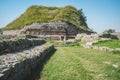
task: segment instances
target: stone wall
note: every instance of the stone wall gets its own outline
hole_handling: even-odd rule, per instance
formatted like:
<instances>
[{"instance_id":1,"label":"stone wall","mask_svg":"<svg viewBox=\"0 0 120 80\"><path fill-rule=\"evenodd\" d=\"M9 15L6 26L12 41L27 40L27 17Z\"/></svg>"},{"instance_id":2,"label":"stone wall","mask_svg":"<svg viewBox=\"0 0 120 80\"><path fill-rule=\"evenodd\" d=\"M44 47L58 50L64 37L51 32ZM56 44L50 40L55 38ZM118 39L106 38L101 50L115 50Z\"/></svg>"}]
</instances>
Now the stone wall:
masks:
<instances>
[{"instance_id":1,"label":"stone wall","mask_svg":"<svg viewBox=\"0 0 120 80\"><path fill-rule=\"evenodd\" d=\"M60 34L58 35L63 34L63 32L61 32L65 30L65 34L70 34L71 35L71 34L75 34L76 35L78 33L79 29L75 26L71 24L63 21L47 22L46 23L33 23L30 25L24 27L24 28L21 29L21 32L24 33L26 30L28 30L28 29L33 29L34 30L34 29L38 29L38 31L36 30L36 31L34 31L33 33L40 32L39 34L46 34L47 35L47 34L51 34L51 33L48 33L49 31L53 31L54 30L56 31L56 30L62 30L60 31ZM44 33L44 32L43 33L40 30L45 30L45 31L48 31ZM54 35L53 33L52 35ZM58 34L58 33L55 33ZM39 30L39 29L41 29Z\"/></svg>"},{"instance_id":2,"label":"stone wall","mask_svg":"<svg viewBox=\"0 0 120 80\"><path fill-rule=\"evenodd\" d=\"M35 46L40 45L46 42L44 40L36 39L17 39L19 40L15 39L11 39L13 40L0 41L0 55L4 53L8 53L18 51L23 50L27 48Z\"/></svg>"},{"instance_id":3,"label":"stone wall","mask_svg":"<svg viewBox=\"0 0 120 80\"><path fill-rule=\"evenodd\" d=\"M80 41L84 43L82 44L81 45L86 48L97 49L98 50L111 52L114 51L120 51L120 48L113 49L105 46L94 46L93 43L97 43L99 38L100 34L89 34L91 35L83 34L79 34L76 36L76 40L82 40ZM102 42L103 41L109 40L109 38L101 38Z\"/></svg>"},{"instance_id":4,"label":"stone wall","mask_svg":"<svg viewBox=\"0 0 120 80\"><path fill-rule=\"evenodd\" d=\"M37 67L38 64L40 64L40 61L46 56L44 55L48 55L54 48L54 46L49 44L43 44L45 45L37 46L35 47L28 50L27 50L20 52L19 52L15 54L9 54L0 56L1 61L0 66L0 80L25 80L26 77L31 74L33 70Z\"/></svg>"},{"instance_id":5,"label":"stone wall","mask_svg":"<svg viewBox=\"0 0 120 80\"><path fill-rule=\"evenodd\" d=\"M116 48L114 49L104 46L94 46L93 43L97 43L99 41L94 41L92 42L88 42L84 44L81 45L85 48L87 48L94 49L104 51L110 52L115 51L120 51L120 48Z\"/></svg>"},{"instance_id":6,"label":"stone wall","mask_svg":"<svg viewBox=\"0 0 120 80\"><path fill-rule=\"evenodd\" d=\"M3 31L3 35L16 35L20 34L21 30L5 30L7 31Z\"/></svg>"},{"instance_id":7,"label":"stone wall","mask_svg":"<svg viewBox=\"0 0 120 80\"><path fill-rule=\"evenodd\" d=\"M81 40L81 42L89 42L97 40L99 36L99 34L92 34L88 35L84 33L82 34L77 34L76 39L77 40Z\"/></svg>"}]
</instances>

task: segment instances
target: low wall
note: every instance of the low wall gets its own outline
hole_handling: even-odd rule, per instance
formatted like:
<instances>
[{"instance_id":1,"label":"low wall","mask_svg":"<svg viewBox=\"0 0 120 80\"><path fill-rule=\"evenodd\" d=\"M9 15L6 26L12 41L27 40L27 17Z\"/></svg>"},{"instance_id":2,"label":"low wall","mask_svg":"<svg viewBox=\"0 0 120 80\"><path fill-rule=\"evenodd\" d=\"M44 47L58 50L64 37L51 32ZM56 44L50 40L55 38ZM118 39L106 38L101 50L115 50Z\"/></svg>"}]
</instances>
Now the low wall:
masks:
<instances>
[{"instance_id":1,"label":"low wall","mask_svg":"<svg viewBox=\"0 0 120 80\"><path fill-rule=\"evenodd\" d=\"M16 35L20 34L21 31L19 30L5 30L7 31L3 31L3 35Z\"/></svg>"},{"instance_id":2,"label":"low wall","mask_svg":"<svg viewBox=\"0 0 120 80\"><path fill-rule=\"evenodd\" d=\"M24 50L26 48L32 47L33 46L37 46L42 44L46 42L44 40L36 39L18 39L20 40L14 39L14 40L0 41L0 55L4 53L8 53L17 51Z\"/></svg>"},{"instance_id":3,"label":"low wall","mask_svg":"<svg viewBox=\"0 0 120 80\"><path fill-rule=\"evenodd\" d=\"M1 61L0 68L0 80L25 80L26 77L31 74L33 70L38 66L36 65L39 65L41 60L45 57L45 55L49 54L53 49L54 51L54 47L53 45L45 44L41 46L37 46L29 50L25 50L24 52L18 52L20 53L6 55L0 56L1 59L2 57L4 61ZM9 61L6 60L9 58Z\"/></svg>"},{"instance_id":4,"label":"low wall","mask_svg":"<svg viewBox=\"0 0 120 80\"><path fill-rule=\"evenodd\" d=\"M92 44L98 42L96 41L94 42L87 42L86 44L82 44L83 47L86 48L94 49L104 51L110 52L115 51L120 51L120 48L116 48L114 49L104 46L95 46Z\"/></svg>"}]
</instances>

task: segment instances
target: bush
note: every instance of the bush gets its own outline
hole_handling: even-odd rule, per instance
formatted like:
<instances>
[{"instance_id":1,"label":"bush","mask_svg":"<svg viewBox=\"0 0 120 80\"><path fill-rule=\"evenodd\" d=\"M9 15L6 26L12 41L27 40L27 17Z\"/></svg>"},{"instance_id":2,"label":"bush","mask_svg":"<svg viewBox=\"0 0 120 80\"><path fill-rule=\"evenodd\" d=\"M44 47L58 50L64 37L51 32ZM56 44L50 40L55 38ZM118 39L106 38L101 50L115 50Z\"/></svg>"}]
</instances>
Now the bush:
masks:
<instances>
[{"instance_id":1,"label":"bush","mask_svg":"<svg viewBox=\"0 0 120 80\"><path fill-rule=\"evenodd\" d=\"M113 54L119 54L120 56L120 51L116 50L112 51Z\"/></svg>"},{"instance_id":2,"label":"bush","mask_svg":"<svg viewBox=\"0 0 120 80\"><path fill-rule=\"evenodd\" d=\"M110 34L103 34L99 37L106 38L117 39L118 41L118 37L109 33Z\"/></svg>"},{"instance_id":3,"label":"bush","mask_svg":"<svg viewBox=\"0 0 120 80\"><path fill-rule=\"evenodd\" d=\"M4 34L3 33L3 29L0 28L0 35Z\"/></svg>"}]
</instances>

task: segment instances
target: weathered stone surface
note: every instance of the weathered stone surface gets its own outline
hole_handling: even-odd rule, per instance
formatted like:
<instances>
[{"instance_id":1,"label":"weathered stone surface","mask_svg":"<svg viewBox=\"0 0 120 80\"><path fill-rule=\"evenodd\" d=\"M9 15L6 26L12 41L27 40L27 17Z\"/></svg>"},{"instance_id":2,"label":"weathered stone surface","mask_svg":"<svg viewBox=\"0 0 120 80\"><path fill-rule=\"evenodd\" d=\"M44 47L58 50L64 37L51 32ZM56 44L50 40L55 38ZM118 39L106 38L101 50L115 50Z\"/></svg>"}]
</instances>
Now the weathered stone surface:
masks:
<instances>
[{"instance_id":1,"label":"weathered stone surface","mask_svg":"<svg viewBox=\"0 0 120 80\"><path fill-rule=\"evenodd\" d=\"M63 21L56 21L54 22L40 23L34 23L30 25L26 26L22 29L21 28L21 33L24 33L26 30L31 29L36 29L40 30L38 29L43 30L50 30L48 31L53 30L61 30L61 28L63 32L65 29L66 34L77 34L79 30L76 26L73 25ZM46 34L48 33L44 33L40 32L40 34ZM63 34L62 32L61 34ZM57 34L57 33L56 32L56 34Z\"/></svg>"},{"instance_id":2,"label":"weathered stone surface","mask_svg":"<svg viewBox=\"0 0 120 80\"><path fill-rule=\"evenodd\" d=\"M21 28L21 34L25 34L38 35L42 36L44 38L49 38L53 40L62 40L71 39L75 38L75 37L78 33L80 31L79 28L74 25L71 24L63 21L54 21L56 22L52 22L38 23L33 23L30 25L25 26L22 30Z\"/></svg>"},{"instance_id":3,"label":"weathered stone surface","mask_svg":"<svg viewBox=\"0 0 120 80\"><path fill-rule=\"evenodd\" d=\"M35 46L40 45L46 42L44 40L36 39L20 39L16 40L18 39L12 39L14 40L1 41L0 44L0 54L13 52L23 50L23 49Z\"/></svg>"},{"instance_id":4,"label":"weathered stone surface","mask_svg":"<svg viewBox=\"0 0 120 80\"><path fill-rule=\"evenodd\" d=\"M93 34L84 36L83 37L81 40L83 42L87 42L90 41L88 42L95 41L96 41L98 37L98 34Z\"/></svg>"},{"instance_id":5,"label":"weathered stone surface","mask_svg":"<svg viewBox=\"0 0 120 80\"><path fill-rule=\"evenodd\" d=\"M99 50L104 51L110 52L115 51L120 51L120 48L116 48L114 49L104 46L99 47L101 46L95 46L92 44L97 42L98 41L94 41L92 42L87 42L84 44L82 44L83 47L88 48Z\"/></svg>"},{"instance_id":6,"label":"weathered stone surface","mask_svg":"<svg viewBox=\"0 0 120 80\"><path fill-rule=\"evenodd\" d=\"M39 63L40 65L40 60L42 60L43 59L45 55L49 54L50 51L54 49L54 46L49 44L45 44L43 45L34 47L24 51L13 53L5 55L1 55L0 58L2 61L0 63L0 80L25 80L23 79L27 77L26 76L31 74L31 70L35 69L35 68Z\"/></svg>"},{"instance_id":7,"label":"weathered stone surface","mask_svg":"<svg viewBox=\"0 0 120 80\"><path fill-rule=\"evenodd\" d=\"M77 40L81 40L83 42L87 42L96 41L99 36L98 34L89 34L91 35L83 34L77 34L76 38Z\"/></svg>"},{"instance_id":8,"label":"weathered stone surface","mask_svg":"<svg viewBox=\"0 0 120 80\"><path fill-rule=\"evenodd\" d=\"M114 33L110 33L115 36L120 40L120 32L116 32Z\"/></svg>"},{"instance_id":9,"label":"weathered stone surface","mask_svg":"<svg viewBox=\"0 0 120 80\"><path fill-rule=\"evenodd\" d=\"M119 51L120 51L120 48L117 48L114 50Z\"/></svg>"},{"instance_id":10,"label":"weathered stone surface","mask_svg":"<svg viewBox=\"0 0 120 80\"><path fill-rule=\"evenodd\" d=\"M3 35L16 35L20 34L21 30L5 30L7 31L3 31Z\"/></svg>"},{"instance_id":11,"label":"weathered stone surface","mask_svg":"<svg viewBox=\"0 0 120 80\"><path fill-rule=\"evenodd\" d=\"M80 40L85 36L88 34L82 33L81 34L77 34L75 38L76 40Z\"/></svg>"}]
</instances>

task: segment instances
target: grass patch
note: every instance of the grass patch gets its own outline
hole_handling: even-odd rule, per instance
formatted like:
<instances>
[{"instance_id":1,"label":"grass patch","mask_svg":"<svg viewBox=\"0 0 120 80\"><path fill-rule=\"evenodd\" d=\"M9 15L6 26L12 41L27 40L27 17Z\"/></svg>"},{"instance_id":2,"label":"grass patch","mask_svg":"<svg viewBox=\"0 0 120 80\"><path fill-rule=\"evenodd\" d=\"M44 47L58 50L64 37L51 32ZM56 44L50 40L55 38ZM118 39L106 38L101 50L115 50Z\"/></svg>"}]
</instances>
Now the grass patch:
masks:
<instances>
[{"instance_id":1,"label":"grass patch","mask_svg":"<svg viewBox=\"0 0 120 80\"><path fill-rule=\"evenodd\" d=\"M112 54L116 54L120 55L120 51L116 50L112 51L114 53Z\"/></svg>"},{"instance_id":2,"label":"grass patch","mask_svg":"<svg viewBox=\"0 0 120 80\"><path fill-rule=\"evenodd\" d=\"M120 78L120 56L110 53L96 50L81 48L83 47L78 47L72 46L74 47L56 47L57 51L55 53L45 65L42 72L41 71L40 78L38 79L43 80L119 80ZM117 67L112 66L114 65L117 65Z\"/></svg>"},{"instance_id":3,"label":"grass patch","mask_svg":"<svg viewBox=\"0 0 120 80\"><path fill-rule=\"evenodd\" d=\"M65 41L57 41L46 39L44 40L49 43L54 44L55 47L65 47L76 46L83 47L79 44L82 44L78 41L68 43Z\"/></svg>"},{"instance_id":4,"label":"grass patch","mask_svg":"<svg viewBox=\"0 0 120 80\"><path fill-rule=\"evenodd\" d=\"M110 48L120 48L120 40L110 40L106 41L99 41L98 43L94 43L93 45L98 46L106 46Z\"/></svg>"}]
</instances>

